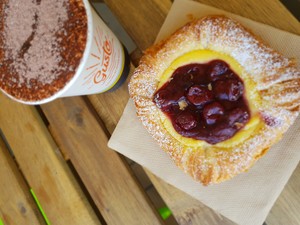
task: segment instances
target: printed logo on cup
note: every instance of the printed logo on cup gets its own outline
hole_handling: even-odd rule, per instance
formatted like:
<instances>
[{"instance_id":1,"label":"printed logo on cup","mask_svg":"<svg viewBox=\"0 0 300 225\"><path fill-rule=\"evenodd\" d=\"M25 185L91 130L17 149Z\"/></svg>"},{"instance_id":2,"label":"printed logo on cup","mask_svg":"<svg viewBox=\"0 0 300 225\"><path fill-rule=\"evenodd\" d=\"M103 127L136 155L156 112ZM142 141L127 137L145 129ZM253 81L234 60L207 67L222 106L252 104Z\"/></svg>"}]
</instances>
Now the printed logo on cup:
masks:
<instances>
[{"instance_id":1,"label":"printed logo on cup","mask_svg":"<svg viewBox=\"0 0 300 225\"><path fill-rule=\"evenodd\" d=\"M98 88L102 86L107 87L112 86L111 82L113 82L115 78L113 76L120 74L120 70L119 66L122 59L121 55L122 51L115 51L115 44L113 38L105 34L99 24L94 31L93 42L94 47L90 53L89 59L90 58L89 62L83 72L83 76L84 76L82 85L89 89L93 89L96 85Z\"/></svg>"}]
</instances>

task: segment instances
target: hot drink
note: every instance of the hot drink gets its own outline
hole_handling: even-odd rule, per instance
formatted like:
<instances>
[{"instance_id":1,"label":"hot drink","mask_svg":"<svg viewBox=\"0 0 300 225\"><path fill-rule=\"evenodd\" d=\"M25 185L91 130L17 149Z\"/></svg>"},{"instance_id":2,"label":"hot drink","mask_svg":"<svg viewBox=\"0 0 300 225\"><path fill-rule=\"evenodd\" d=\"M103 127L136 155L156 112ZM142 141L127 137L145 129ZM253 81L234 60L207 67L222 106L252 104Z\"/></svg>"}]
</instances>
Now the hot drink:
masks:
<instances>
[{"instance_id":1,"label":"hot drink","mask_svg":"<svg viewBox=\"0 0 300 225\"><path fill-rule=\"evenodd\" d=\"M97 93L107 91L121 81L121 76L127 66L125 59L126 53L120 43L89 5L88 0L21 0L5 0L0 2L0 28L1 32L0 37L0 86L3 92L14 99L29 104L38 104L50 101L58 97Z\"/></svg>"}]
</instances>

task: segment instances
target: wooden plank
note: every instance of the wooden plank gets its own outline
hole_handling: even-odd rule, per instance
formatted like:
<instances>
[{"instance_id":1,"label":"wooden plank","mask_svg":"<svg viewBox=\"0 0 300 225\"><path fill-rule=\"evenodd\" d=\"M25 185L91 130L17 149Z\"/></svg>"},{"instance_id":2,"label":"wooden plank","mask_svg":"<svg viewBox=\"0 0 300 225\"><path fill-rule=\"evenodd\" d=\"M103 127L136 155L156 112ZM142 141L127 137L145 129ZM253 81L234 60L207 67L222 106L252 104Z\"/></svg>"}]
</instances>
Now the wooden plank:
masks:
<instances>
[{"instance_id":1,"label":"wooden plank","mask_svg":"<svg viewBox=\"0 0 300 225\"><path fill-rule=\"evenodd\" d=\"M76 97L72 98L67 98L56 100L57 101L41 106L49 122L53 132L56 131L57 142L62 149L67 152L70 159L99 210L108 224L125 225L143 224L147 225L162 224L157 212L155 212L142 189L138 186L136 181L123 161L116 152L110 150L107 146L108 139L106 134L98 123L97 119L81 97Z\"/></svg>"},{"instance_id":2,"label":"wooden plank","mask_svg":"<svg viewBox=\"0 0 300 225\"><path fill-rule=\"evenodd\" d=\"M0 178L0 217L5 225L22 224L30 224L34 225L41 224L45 224L44 220L37 207L30 193L30 191L27 185L10 154L3 141L0 136Z\"/></svg>"},{"instance_id":3,"label":"wooden plank","mask_svg":"<svg viewBox=\"0 0 300 225\"><path fill-rule=\"evenodd\" d=\"M110 92L104 93L100 95L94 95L88 96L88 98L97 112L100 118L103 120L106 127L110 134L111 133L112 133L118 122L127 103L129 96L127 87L127 83L125 83L115 91L114 92Z\"/></svg>"},{"instance_id":4,"label":"wooden plank","mask_svg":"<svg viewBox=\"0 0 300 225\"><path fill-rule=\"evenodd\" d=\"M143 2L142 8L138 7L140 5L134 1L123 1L121 5L116 1L105 1L112 10L115 14L119 16L121 23L123 22L125 27L133 26L130 30L132 31L134 36L132 37L134 40L138 39L140 47L152 44L167 12L171 5L169 1L151 1ZM160 195L168 205L172 211L175 217L180 224L186 224L190 223L195 224L200 221L203 223L209 223L213 217L215 221L224 221L227 219L219 219L223 217L220 216L201 203L195 200L186 194L171 186L157 180L158 178L154 176L150 176L151 181L154 183ZM114 92L110 92L98 95L89 96L89 99L92 103L100 117L102 118L109 132L112 133L121 116L129 97L128 93L127 82ZM185 206L193 200L194 204L193 207L185 208L187 207L182 207L174 201L174 196L181 196L181 202L186 202ZM151 36L146 37L147 41L143 42L145 37L138 36L145 30L151 30ZM135 26L132 22L137 20L142 22L144 28ZM130 14L124 14L123 9L128 7L132 10ZM154 24L152 19L150 20L144 19L148 16L152 18L158 18ZM181 219L192 213L194 216L189 219ZM169 192L174 194L172 196L168 195L164 195ZM203 212L207 213L207 216L203 217L204 213ZM130 8L134 5L134 8Z\"/></svg>"},{"instance_id":5,"label":"wooden plank","mask_svg":"<svg viewBox=\"0 0 300 225\"><path fill-rule=\"evenodd\" d=\"M266 0L262 1L256 0L249 0L245 1L237 0L231 0L230 3L226 1L218 0L196 0L196 1L222 9L226 11L234 13L253 20L259 22L267 24L275 27L292 33L299 34L300 24L297 20L284 6L279 0Z\"/></svg>"},{"instance_id":6,"label":"wooden plank","mask_svg":"<svg viewBox=\"0 0 300 225\"><path fill-rule=\"evenodd\" d=\"M131 65L130 72L130 73L126 81L116 90L112 92L109 92L103 93L99 95L92 95L88 96L89 99L92 103L102 121L104 121L106 127L111 134L120 118L127 102L129 97L128 90L127 86L131 75L135 68Z\"/></svg>"},{"instance_id":7,"label":"wooden plank","mask_svg":"<svg viewBox=\"0 0 300 225\"><path fill-rule=\"evenodd\" d=\"M171 5L171 1L166 0L164 1L157 0L149 1L143 1L143 3L139 3L133 0L123 1L113 1L105 0L106 3L116 15L121 23L126 29L141 51L150 46L154 41L156 36ZM236 0L230 1L229 5L227 1L205 0L198 0L200 2L244 16L259 22L265 23L290 32L300 34L300 24L284 7L279 1L259 1L259 5L257 0L243 1ZM195 224L201 220L204 224L206 219L208 223L213 220L217 221L221 218L199 202L194 201L187 195L170 186L160 181L154 176L150 176L152 181L164 199L172 210L175 216L178 220L183 221L182 224L187 224L184 218L191 212L197 216L192 216L188 223ZM88 97L96 109L99 115L106 115L110 113L110 117L103 117L108 130L112 132L121 115L121 112L128 97L127 90L127 86L123 85L116 93L107 93L100 95ZM110 99L118 99L122 104L111 105ZM172 199L177 195L182 196L179 204ZM186 206L189 202L193 202L193 206L194 210ZM202 210L206 211L205 216L202 217ZM286 203L296 200L288 199ZM174 193L173 196L168 195L167 193ZM134 57L136 63L139 60ZM296 178L293 176L290 182ZM130 9L130 14L126 9ZM272 212L269 217L273 215ZM137 21L139 21L137 26ZM121 99L126 99L125 101Z\"/></svg>"},{"instance_id":8,"label":"wooden plank","mask_svg":"<svg viewBox=\"0 0 300 225\"><path fill-rule=\"evenodd\" d=\"M149 177L150 178L160 194L164 197L166 204L171 207L175 217L179 224L194 224L209 225L214 224L231 225L235 225L235 223L215 212L197 200L181 191L173 187L154 175L149 171L145 170Z\"/></svg>"},{"instance_id":9,"label":"wooden plank","mask_svg":"<svg viewBox=\"0 0 300 225\"><path fill-rule=\"evenodd\" d=\"M130 36L134 41L139 48L144 49L152 44L171 6L171 1L167 0L163 1L159 0L143 1L145 0L130 0L126 1L120 0L103 0L111 10L117 17L120 23L125 29Z\"/></svg>"},{"instance_id":10,"label":"wooden plank","mask_svg":"<svg viewBox=\"0 0 300 225\"><path fill-rule=\"evenodd\" d=\"M131 37L136 43L139 48L143 50L152 45L159 30L171 6L171 1L167 0L161 1L162 0L142 1L140 2L132 0L125 1L119 0L104 0L104 1L118 18L120 22L126 29ZM251 19L263 23L267 24L292 33L299 34L300 24L297 20L284 6L279 0L273 0L259 1L259 7L256 0L250 0L246 1L234 0L230 1L230 5L227 1L217 0L196 0L196 1L222 9ZM126 10L123 9L130 9L130 13Z\"/></svg>"},{"instance_id":11,"label":"wooden plank","mask_svg":"<svg viewBox=\"0 0 300 225\"><path fill-rule=\"evenodd\" d=\"M280 0L288 9L297 19L299 22L300 20L300 0Z\"/></svg>"},{"instance_id":12,"label":"wooden plank","mask_svg":"<svg viewBox=\"0 0 300 225\"><path fill-rule=\"evenodd\" d=\"M24 175L30 186L34 191L38 198L51 224L76 224L80 225L85 224L100 224L95 214L92 210L90 206L76 181L62 157L57 147L39 115L34 107L24 105L14 102L0 93L0 100L1 104L0 113L0 126L9 144L13 150L17 161Z\"/></svg>"},{"instance_id":13,"label":"wooden plank","mask_svg":"<svg viewBox=\"0 0 300 225\"><path fill-rule=\"evenodd\" d=\"M195 200L186 194L171 186L158 180L158 178L154 176L150 176L151 181L153 182L159 193L172 211L175 217L180 224L186 224L190 223L195 224L200 221L209 224L210 221L227 221L221 216L220 216L201 203ZM100 116L103 120L109 132L113 131L122 114L122 112L128 100L128 95L127 82L114 92L105 93L100 95L89 96L89 100L90 100ZM123 11L118 3L114 1L105 2L111 7L118 11L113 11L119 16L127 16L123 21L128 23L127 26L132 26L134 36L133 39L139 38L139 34L142 32L141 27L137 27L133 26L131 15L138 17L142 20L143 16L147 15L154 18L161 18L161 15L166 15L168 8L171 6L169 1L151 1L143 2L143 7L139 8L137 3L133 1L125 1L122 3L123 7L130 7L130 5L135 5L134 12L129 15L124 15ZM153 43L156 35L164 19L160 19L160 25L156 24L152 24L152 20L149 20L143 29L148 29L152 31L152 36L147 36L147 42L140 42L140 46L144 46L147 43ZM193 207L182 207L174 200L174 196L181 196L181 202L186 202L185 206L193 201ZM191 214L195 215L188 220L186 216ZM160 10L159 15L153 14L159 10ZM174 195L166 195L166 193L171 193ZM204 212L208 215L204 217ZM154 7L156 10L152 10Z\"/></svg>"}]
</instances>

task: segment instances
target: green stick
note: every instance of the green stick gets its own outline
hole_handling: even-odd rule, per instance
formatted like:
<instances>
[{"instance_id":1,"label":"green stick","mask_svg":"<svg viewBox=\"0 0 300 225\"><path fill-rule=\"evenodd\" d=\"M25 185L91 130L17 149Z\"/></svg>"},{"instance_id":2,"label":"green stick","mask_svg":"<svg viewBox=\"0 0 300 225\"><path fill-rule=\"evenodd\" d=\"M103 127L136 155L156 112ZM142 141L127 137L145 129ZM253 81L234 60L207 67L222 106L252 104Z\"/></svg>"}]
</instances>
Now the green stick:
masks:
<instances>
[{"instance_id":1,"label":"green stick","mask_svg":"<svg viewBox=\"0 0 300 225\"><path fill-rule=\"evenodd\" d=\"M38 199L37 198L37 197L34 192L33 189L30 189L30 191L38 207L38 208L40 211L47 225L51 225L51 224L46 215L43 209L42 208L40 203ZM0 225L2 225L1 222Z\"/></svg>"},{"instance_id":2,"label":"green stick","mask_svg":"<svg viewBox=\"0 0 300 225\"><path fill-rule=\"evenodd\" d=\"M0 225L4 225L3 221L0 219Z\"/></svg>"},{"instance_id":3,"label":"green stick","mask_svg":"<svg viewBox=\"0 0 300 225\"><path fill-rule=\"evenodd\" d=\"M159 212L162 218L165 220L170 217L172 213L171 210L167 207L163 207L159 209Z\"/></svg>"}]
</instances>

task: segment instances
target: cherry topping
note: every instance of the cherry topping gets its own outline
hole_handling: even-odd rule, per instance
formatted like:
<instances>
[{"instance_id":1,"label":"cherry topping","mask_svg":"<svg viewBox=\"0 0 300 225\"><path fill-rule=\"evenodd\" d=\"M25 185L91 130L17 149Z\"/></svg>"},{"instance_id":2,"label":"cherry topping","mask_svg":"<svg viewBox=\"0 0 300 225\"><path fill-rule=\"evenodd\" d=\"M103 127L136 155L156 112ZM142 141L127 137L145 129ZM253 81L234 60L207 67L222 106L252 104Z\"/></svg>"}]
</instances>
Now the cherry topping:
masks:
<instances>
[{"instance_id":1,"label":"cherry topping","mask_svg":"<svg viewBox=\"0 0 300 225\"><path fill-rule=\"evenodd\" d=\"M215 60L200 65L195 63L183 66L175 70L170 80L155 93L153 101L171 120L174 128L180 135L198 140L203 140L211 144L215 144L230 138L243 128L250 118L250 112L245 97L243 96L244 88L242 80L232 71L227 63L221 60Z\"/></svg>"},{"instance_id":2,"label":"cherry topping","mask_svg":"<svg viewBox=\"0 0 300 225\"><path fill-rule=\"evenodd\" d=\"M168 90L162 90L158 92L157 92L154 97L154 101L159 108L163 109L167 107L171 104L172 104L172 100L170 100L171 94Z\"/></svg>"},{"instance_id":3,"label":"cherry topping","mask_svg":"<svg viewBox=\"0 0 300 225\"><path fill-rule=\"evenodd\" d=\"M221 78L221 75L225 74L228 70L229 69L228 65L223 61L217 60L213 62L210 69L210 77L212 81L214 81Z\"/></svg>"},{"instance_id":4,"label":"cherry topping","mask_svg":"<svg viewBox=\"0 0 300 225\"><path fill-rule=\"evenodd\" d=\"M224 123L222 124L220 124L213 129L212 131L213 135L208 139L209 141L209 143L214 144L219 142L222 141L229 139L231 137L236 133L237 129L230 127Z\"/></svg>"},{"instance_id":5,"label":"cherry topping","mask_svg":"<svg viewBox=\"0 0 300 225\"><path fill-rule=\"evenodd\" d=\"M188 74L195 75L195 76L200 75L201 76L205 75L205 70L202 68L198 67L195 67L191 68L189 71L188 69Z\"/></svg>"},{"instance_id":6,"label":"cherry topping","mask_svg":"<svg viewBox=\"0 0 300 225\"><path fill-rule=\"evenodd\" d=\"M226 80L220 80L216 81L213 85L213 90L215 94L215 95L219 100L223 100L236 101L243 95L243 90L244 90L242 82L236 79L228 79Z\"/></svg>"},{"instance_id":7,"label":"cherry topping","mask_svg":"<svg viewBox=\"0 0 300 225\"><path fill-rule=\"evenodd\" d=\"M198 106L203 106L213 100L213 95L212 91L208 90L206 87L198 85L193 85L188 89L187 98L193 105Z\"/></svg>"},{"instance_id":8,"label":"cherry topping","mask_svg":"<svg viewBox=\"0 0 300 225\"><path fill-rule=\"evenodd\" d=\"M209 77L206 76L207 70L206 72L206 67L202 67L196 66L194 67L193 67L188 71L188 74L192 75L191 76L191 78L195 85L195 83L209 83Z\"/></svg>"},{"instance_id":9,"label":"cherry topping","mask_svg":"<svg viewBox=\"0 0 300 225\"><path fill-rule=\"evenodd\" d=\"M203 116L206 122L206 124L210 125L214 124L219 120L220 120L222 116L225 113L224 108L221 104L217 102L213 102L205 106L203 110Z\"/></svg>"},{"instance_id":10,"label":"cherry topping","mask_svg":"<svg viewBox=\"0 0 300 225\"><path fill-rule=\"evenodd\" d=\"M173 106L178 105L178 102L183 98L182 94L178 94L178 93L175 94L171 91L167 89L163 89L161 90L155 94L154 99L154 101L159 108L161 108L162 111L167 111L172 110Z\"/></svg>"},{"instance_id":11,"label":"cherry topping","mask_svg":"<svg viewBox=\"0 0 300 225\"><path fill-rule=\"evenodd\" d=\"M191 113L187 111L185 111L180 114L180 116L179 114L175 121L177 125L185 130L190 130L196 127L197 125L197 121L195 116Z\"/></svg>"},{"instance_id":12,"label":"cherry topping","mask_svg":"<svg viewBox=\"0 0 300 225\"><path fill-rule=\"evenodd\" d=\"M249 120L249 113L244 109L240 108L236 108L229 113L228 117L228 121L229 125L234 126L239 126L239 124L242 124Z\"/></svg>"}]
</instances>

